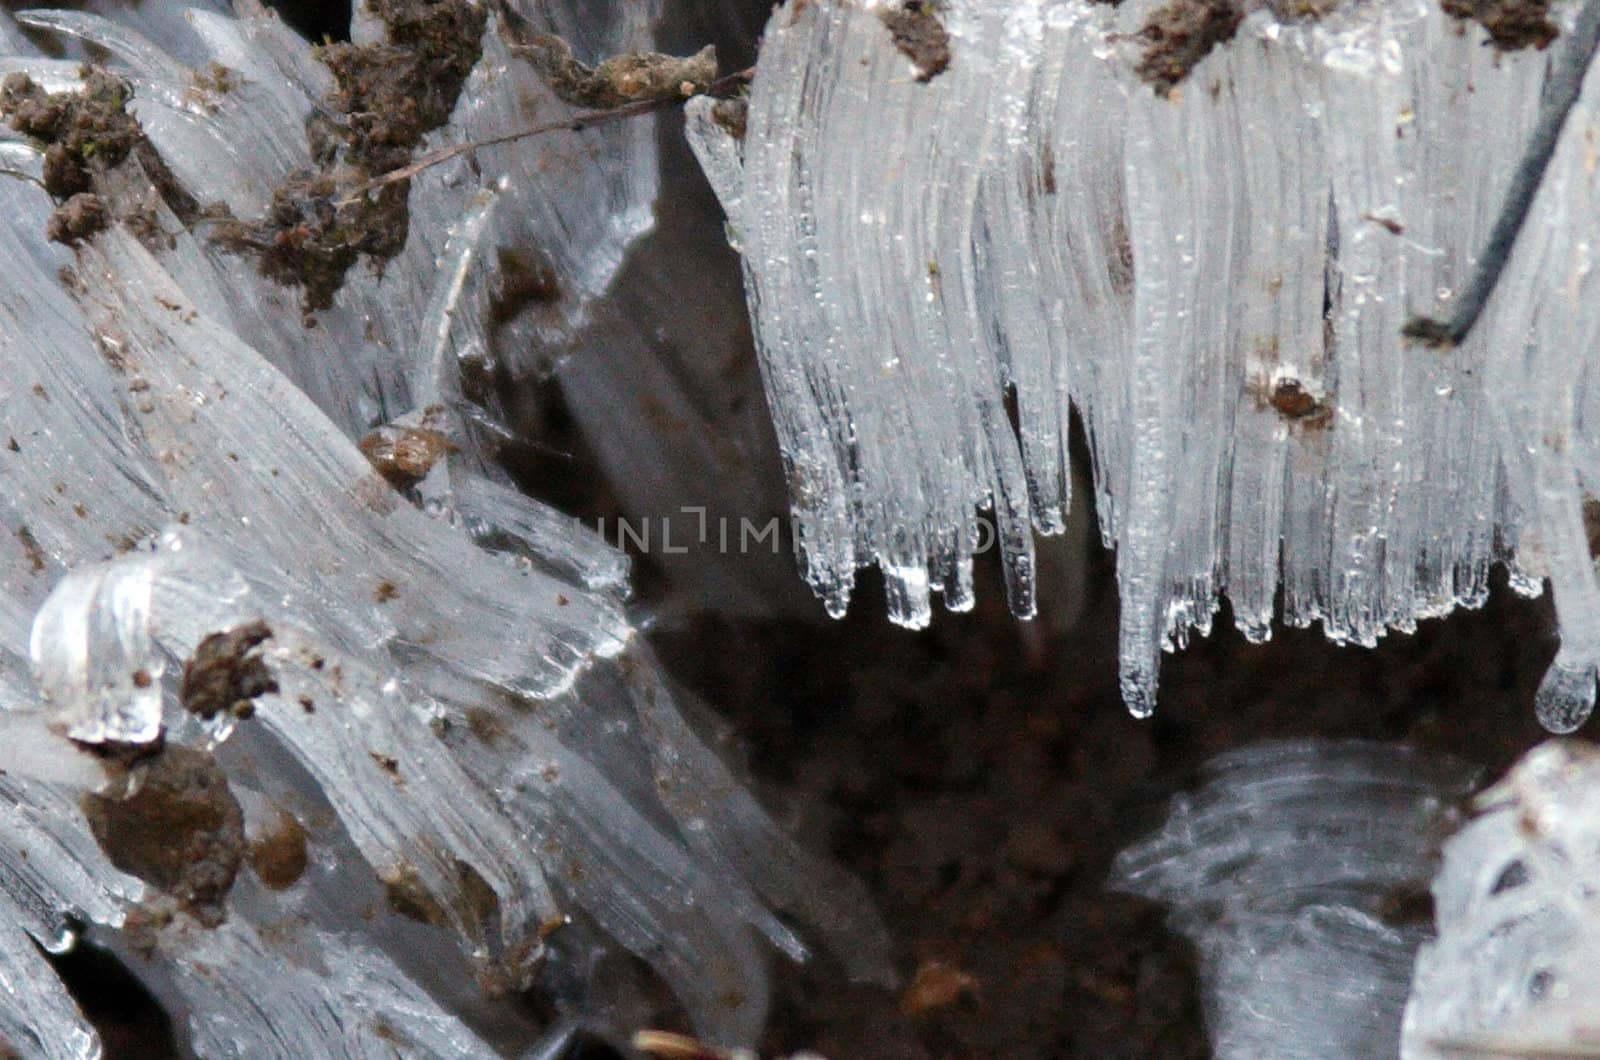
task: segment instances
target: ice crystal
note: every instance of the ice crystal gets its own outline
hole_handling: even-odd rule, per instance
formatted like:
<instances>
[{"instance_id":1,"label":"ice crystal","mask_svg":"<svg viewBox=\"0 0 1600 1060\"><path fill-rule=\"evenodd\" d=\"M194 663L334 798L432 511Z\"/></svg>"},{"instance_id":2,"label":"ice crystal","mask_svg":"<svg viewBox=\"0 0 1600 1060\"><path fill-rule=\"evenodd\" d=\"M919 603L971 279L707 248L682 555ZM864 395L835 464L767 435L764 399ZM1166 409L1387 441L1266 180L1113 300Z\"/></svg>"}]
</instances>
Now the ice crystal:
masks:
<instances>
[{"instance_id":1,"label":"ice crystal","mask_svg":"<svg viewBox=\"0 0 1600 1060\"><path fill-rule=\"evenodd\" d=\"M807 935L835 950L853 976L885 978L885 944L858 886L802 855L685 722L626 611L627 563L621 554L511 487L493 458L507 427L482 378L529 365L584 324L631 241L648 227L656 174L649 123L595 129L580 151L555 139L487 149L410 181L404 242L343 273L323 307L243 246L329 156L356 164L324 126L333 84L325 60L250 0L232 13L150 1L131 11L0 13L0 68L15 99L103 91L149 141L116 162L73 144L109 224L64 246L46 240L54 153L18 131L0 136L0 247L8 294L0 303L1 406L0 534L0 829L7 831L0 858L0 929L6 933L0 1032L30 1055L94 1056L99 1042L23 933L57 950L84 927L126 953L187 1026L188 1045L205 1056L494 1055L477 1029L495 1022L436 950L451 935L486 992L520 991L542 967L576 983L559 1001L581 1000L589 967L613 940L657 970L707 1039L747 1044L763 1020L767 944L802 959ZM425 144L485 138L529 125L564 107L506 45L494 5L453 115ZM509 9L592 60L648 44L651 3L584 5L528 0ZM489 308L505 291L507 248L531 248L562 283L552 306ZM39 33L80 40L123 83L33 48ZM335 203L307 191L302 224L283 228L270 247L303 247ZM357 6L355 42L381 45L397 2ZM626 1017L602 1003L575 1018Z\"/></svg>"},{"instance_id":2,"label":"ice crystal","mask_svg":"<svg viewBox=\"0 0 1600 1060\"><path fill-rule=\"evenodd\" d=\"M1595 897L1600 891L1600 825L1593 810L1600 787L1600 755L1591 744L1552 741L1532 751L1503 779L1476 799L1481 814L1446 845L1444 867L1432 885L1438 937L1420 950L1404 1023L1401 1055L1408 1060L1466 1056L1592 1056L1600 1045L1600 1006L1589 984L1600 950L1600 916Z\"/></svg>"},{"instance_id":3,"label":"ice crystal","mask_svg":"<svg viewBox=\"0 0 1600 1060\"><path fill-rule=\"evenodd\" d=\"M691 136L742 253L764 375L785 462L805 575L835 614L846 608L857 568L881 566L894 621L926 625L934 592L956 611L972 606L972 557L987 542L978 512L992 509L1013 611L1036 611L1033 533L1059 533L1070 501L1070 409L1082 419L1103 540L1118 550L1123 697L1139 715L1153 708L1161 652L1209 630L1224 592L1246 637L1266 639L1274 616L1355 645L1485 599L1491 564L1505 560L1520 592L1552 581L1563 645L1539 698L1540 720L1562 732L1581 724L1593 702L1600 647L1600 601L1583 513L1597 468L1587 350L1594 346L1597 81L1590 77L1486 317L1461 347L1437 350L1401 338L1408 317L1447 307L1469 276L1536 115L1549 67L1544 52L1485 48L1485 30L1419 0L1344 5L1095 4L1077 0L952 0L941 5L795 0L774 12L746 104L692 103ZM1556 5L1551 30L1567 25L1572 8Z\"/></svg>"},{"instance_id":4,"label":"ice crystal","mask_svg":"<svg viewBox=\"0 0 1600 1060\"><path fill-rule=\"evenodd\" d=\"M1467 794L1472 774L1458 764L1378 744L1312 742L1260 745L1209 762L1205 783L1194 796L1175 799L1162 830L1120 855L1112 885L1171 904L1172 926L1194 940L1199 951L1208 1030L1217 1056L1307 1058L1394 1055L1414 953L1426 935L1427 919L1409 910L1411 894L1421 894L1433 870L1433 853L1450 817L1450 804Z\"/></svg>"}]
</instances>

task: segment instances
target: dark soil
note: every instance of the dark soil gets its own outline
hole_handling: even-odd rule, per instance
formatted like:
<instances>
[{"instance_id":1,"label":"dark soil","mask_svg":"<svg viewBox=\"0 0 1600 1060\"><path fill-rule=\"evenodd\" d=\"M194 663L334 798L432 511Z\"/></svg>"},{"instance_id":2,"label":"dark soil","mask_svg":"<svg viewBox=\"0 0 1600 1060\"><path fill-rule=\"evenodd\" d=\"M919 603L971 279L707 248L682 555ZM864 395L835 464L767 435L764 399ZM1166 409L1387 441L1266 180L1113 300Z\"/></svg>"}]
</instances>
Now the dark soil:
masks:
<instances>
[{"instance_id":1,"label":"dark soil","mask_svg":"<svg viewBox=\"0 0 1600 1060\"><path fill-rule=\"evenodd\" d=\"M278 683L255 649L273 634L265 622L256 620L225 631L209 635L199 643L193 655L184 665L180 696L185 710L208 721L223 712L245 719L254 713L254 699L264 694L278 691Z\"/></svg>"},{"instance_id":2,"label":"dark soil","mask_svg":"<svg viewBox=\"0 0 1600 1060\"><path fill-rule=\"evenodd\" d=\"M1162 820L1168 798L1192 784L1202 762L1223 751L1270 738L1357 737L1406 742L1477 762L1492 776L1543 737L1532 714L1533 691L1555 648L1548 605L1497 589L1487 609L1425 624L1414 637L1393 636L1374 651L1335 648L1316 631L1279 631L1268 645L1252 646L1230 628L1166 660L1155 719L1137 722L1122 707L1116 683L1116 603L1110 556L1101 555L1096 593L1080 630L1054 640L1006 615L998 575L989 571L974 614L939 616L930 632L915 634L888 628L868 590L843 624L741 628L711 621L656 639L672 669L733 718L769 798L817 849L829 852L866 881L892 933L905 990L898 996L847 986L833 968L779 966L777 1014L766 1045L774 1052L810 1046L834 1060L905 1057L1170 1058L1208 1056L1192 947L1165 929L1163 909L1103 887L1113 856Z\"/></svg>"},{"instance_id":3,"label":"dark soil","mask_svg":"<svg viewBox=\"0 0 1600 1060\"><path fill-rule=\"evenodd\" d=\"M898 8L885 9L879 16L890 32L896 46L911 62L918 81L927 82L948 68L951 58L948 34L928 0L907 0Z\"/></svg>"},{"instance_id":4,"label":"dark soil","mask_svg":"<svg viewBox=\"0 0 1600 1060\"><path fill-rule=\"evenodd\" d=\"M85 794L82 805L94 836L112 864L163 891L203 924L215 925L225 919L225 902L245 852L242 812L229 787L227 777L210 754L179 745L169 745L144 762L142 782L135 794L125 800Z\"/></svg>"},{"instance_id":5,"label":"dark soil","mask_svg":"<svg viewBox=\"0 0 1600 1060\"><path fill-rule=\"evenodd\" d=\"M1513 51L1529 47L1544 49L1559 35L1559 29L1549 18L1549 0L1441 0L1441 9L1447 14L1464 21L1476 21L1486 29L1494 46L1503 51Z\"/></svg>"},{"instance_id":6,"label":"dark soil","mask_svg":"<svg viewBox=\"0 0 1600 1060\"><path fill-rule=\"evenodd\" d=\"M1158 95L1165 97L1218 45L1231 40L1244 16L1244 11L1231 0L1171 0L1152 14L1138 35L1147 46L1136 68L1138 75L1155 89Z\"/></svg>"}]
</instances>

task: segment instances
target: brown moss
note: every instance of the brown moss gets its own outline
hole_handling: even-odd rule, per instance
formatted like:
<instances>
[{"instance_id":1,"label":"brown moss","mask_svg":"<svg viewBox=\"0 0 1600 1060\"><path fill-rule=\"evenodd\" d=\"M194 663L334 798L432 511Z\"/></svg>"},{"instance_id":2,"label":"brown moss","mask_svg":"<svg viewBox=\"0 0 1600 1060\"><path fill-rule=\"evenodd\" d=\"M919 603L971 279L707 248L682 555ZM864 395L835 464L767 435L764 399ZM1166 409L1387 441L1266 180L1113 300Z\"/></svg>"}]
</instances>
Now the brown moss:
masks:
<instances>
[{"instance_id":1,"label":"brown moss","mask_svg":"<svg viewBox=\"0 0 1600 1060\"><path fill-rule=\"evenodd\" d=\"M1243 11L1230 0L1170 0L1152 14L1138 35L1148 45L1136 67L1137 74L1154 88L1158 95L1166 98L1218 44L1231 40L1244 16Z\"/></svg>"},{"instance_id":2,"label":"brown moss","mask_svg":"<svg viewBox=\"0 0 1600 1060\"><path fill-rule=\"evenodd\" d=\"M1559 29L1549 18L1549 0L1441 0L1441 8L1446 14L1463 21L1475 21L1487 29L1492 45L1502 51L1512 51L1530 47L1543 50L1559 35Z\"/></svg>"},{"instance_id":3,"label":"brown moss","mask_svg":"<svg viewBox=\"0 0 1600 1060\"><path fill-rule=\"evenodd\" d=\"M97 233L113 220L129 221L143 239L167 239L155 218L155 201L106 195L105 176L133 158L140 168L153 196L186 223L200 215L199 205L178 182L126 106L133 95L128 84L97 66L83 68L83 87L80 91L49 93L23 73L11 73L0 84L0 114L9 119L12 128L41 142L44 147L43 179L46 191L62 203L47 221L47 234L53 241L74 244Z\"/></svg>"},{"instance_id":4,"label":"brown moss","mask_svg":"<svg viewBox=\"0 0 1600 1060\"><path fill-rule=\"evenodd\" d=\"M171 744L142 763L142 782L134 795L121 800L92 794L84 795L82 806L97 842L113 865L165 892L202 923L213 927L225 918L224 904L244 855L243 816L225 775L209 753Z\"/></svg>"},{"instance_id":5,"label":"brown moss","mask_svg":"<svg viewBox=\"0 0 1600 1060\"><path fill-rule=\"evenodd\" d=\"M208 721L222 713L230 713L237 717L249 717L254 711L253 700L260 695L277 692L279 685L255 649L273 633L263 621L256 620L223 632L211 634L201 641L191 658L185 662L180 695L184 709Z\"/></svg>"},{"instance_id":6,"label":"brown moss","mask_svg":"<svg viewBox=\"0 0 1600 1060\"><path fill-rule=\"evenodd\" d=\"M951 60L950 42L948 34L935 12L933 3L928 0L903 0L899 7L882 10L880 18L889 30L896 48L910 60L917 80L921 82L928 82L946 70Z\"/></svg>"}]
</instances>

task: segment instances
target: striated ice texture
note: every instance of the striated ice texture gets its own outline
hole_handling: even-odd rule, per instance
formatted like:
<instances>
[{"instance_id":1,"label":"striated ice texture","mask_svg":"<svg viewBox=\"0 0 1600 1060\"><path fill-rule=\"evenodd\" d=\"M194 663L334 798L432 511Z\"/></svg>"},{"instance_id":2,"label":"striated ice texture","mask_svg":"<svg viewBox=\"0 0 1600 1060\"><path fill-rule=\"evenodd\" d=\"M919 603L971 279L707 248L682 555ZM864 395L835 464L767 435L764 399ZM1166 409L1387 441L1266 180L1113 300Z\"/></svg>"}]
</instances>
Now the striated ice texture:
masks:
<instances>
[{"instance_id":1,"label":"striated ice texture","mask_svg":"<svg viewBox=\"0 0 1600 1060\"><path fill-rule=\"evenodd\" d=\"M1600 956L1600 754L1592 744L1561 741L1542 744L1475 801L1480 814L1444 846L1444 866L1432 885L1438 937L1420 948L1405 1016L1401 1055L1408 1060L1440 1060L1447 1057L1568 1057L1600 1054L1600 1000L1592 986Z\"/></svg>"},{"instance_id":2,"label":"striated ice texture","mask_svg":"<svg viewBox=\"0 0 1600 1060\"><path fill-rule=\"evenodd\" d=\"M1208 764L1204 783L1195 795L1176 798L1160 831L1120 854L1111 885L1171 905L1171 926L1193 940L1199 952L1206 1024L1218 1058L1285 1058L1394 1056L1415 950L1426 936L1427 918L1412 909L1434 870L1436 848L1449 823L1452 805L1469 792L1473 776L1464 766L1385 745L1355 742L1269 743L1226 754Z\"/></svg>"},{"instance_id":3,"label":"striated ice texture","mask_svg":"<svg viewBox=\"0 0 1600 1060\"><path fill-rule=\"evenodd\" d=\"M1161 654L1210 629L1224 592L1246 637L1266 639L1274 616L1355 645L1485 599L1491 563L1505 561L1520 592L1552 581L1563 645L1537 706L1547 727L1570 731L1589 714L1600 655L1600 602L1582 512L1600 467L1589 373L1600 304L1592 262L1599 220L1594 156L1600 83L1590 78L1487 315L1461 347L1438 351L1401 339L1409 316L1444 312L1471 271L1535 118L1551 51L1486 48L1484 31L1419 0L1336 5L1321 19L1254 10L1165 97L1139 76L1154 0L956 0L927 6L948 33L949 67L920 77L885 23L898 3L793 0L769 22L738 138L725 105L692 101L689 132L739 248L807 578L835 614L845 609L858 568L881 566L894 621L925 626L935 592L954 610L970 608L972 555L990 541L979 511L989 509L1015 613L1036 611L1033 533L1060 533L1070 501L1069 414L1084 426L1102 537L1119 552L1122 692L1136 714L1152 710Z\"/></svg>"},{"instance_id":4,"label":"striated ice texture","mask_svg":"<svg viewBox=\"0 0 1600 1060\"><path fill-rule=\"evenodd\" d=\"M570 1017L625 1036L633 1010L604 997L587 1009L588 969L617 946L651 966L708 1040L748 1044L764 1019L770 950L801 960L820 943L857 979L887 979L886 943L860 886L798 851L684 719L625 608L629 575L624 555L512 487L493 459L507 431L494 396L475 384L578 328L649 219L655 172L649 125L615 123L577 140L564 134L460 157L411 181L409 240L381 271L355 266L329 308L306 317L297 288L281 286L168 211L135 157L103 176L107 195L148 198L158 235L117 223L72 249L48 242L39 146L1 132L0 325L0 919L0 1034L25 1055L96 1056L99 1043L35 948L68 948L82 926L121 952L184 1023L186 1044L201 1056L485 1056L524 1044L532 1029L491 1000L545 975ZM42 57L30 41L74 36L133 87L130 109L188 193L258 218L275 186L311 162L305 123L330 86L310 48L249 0L230 12L145 0L134 17L55 11L0 16L0 73L23 71L51 92L81 87L79 61ZM160 887L115 870L80 807L130 801L179 747L216 763L252 848L214 927ZM483 53L437 145L504 133L568 111L506 47L491 16ZM254 652L277 685L241 710L185 711L185 670L208 637L260 621L271 631ZM563 33L588 60L647 44L653 5L526 2L511 5L536 29ZM559 301L530 319L494 311L508 249L531 247L562 281ZM449 441L403 490L381 476L357 441L425 428ZM255 845L288 823L307 840L304 870L286 881L255 867ZM225 92L195 72L214 61L237 77ZM355 37L378 39L384 30L360 7Z\"/></svg>"}]
</instances>

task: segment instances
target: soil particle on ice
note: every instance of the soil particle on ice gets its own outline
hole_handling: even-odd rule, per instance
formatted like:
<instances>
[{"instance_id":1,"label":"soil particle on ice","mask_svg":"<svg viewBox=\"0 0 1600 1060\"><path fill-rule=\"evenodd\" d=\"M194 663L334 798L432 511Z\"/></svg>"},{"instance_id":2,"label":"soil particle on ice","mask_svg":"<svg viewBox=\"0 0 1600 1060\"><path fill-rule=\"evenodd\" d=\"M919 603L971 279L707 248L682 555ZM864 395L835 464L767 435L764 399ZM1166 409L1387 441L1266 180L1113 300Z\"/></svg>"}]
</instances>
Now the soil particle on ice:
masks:
<instances>
[{"instance_id":1,"label":"soil particle on ice","mask_svg":"<svg viewBox=\"0 0 1600 1060\"><path fill-rule=\"evenodd\" d=\"M1136 73L1163 97L1168 96L1215 47L1232 39L1244 15L1243 10L1230 0L1171 0L1153 12L1137 36L1147 45L1136 67Z\"/></svg>"},{"instance_id":2,"label":"soil particle on ice","mask_svg":"<svg viewBox=\"0 0 1600 1060\"><path fill-rule=\"evenodd\" d=\"M19 71L8 74L0 84L0 115L8 119L12 128L44 146L43 179L46 191L60 204L47 221L48 238L71 245L91 237L115 220L125 221L151 246L168 239L156 215L160 203L185 223L200 216L200 206L178 182L127 107L133 93L127 83L98 66L83 67L83 87L79 91L50 93ZM139 179L116 181L108 179L131 163Z\"/></svg>"},{"instance_id":3,"label":"soil particle on ice","mask_svg":"<svg viewBox=\"0 0 1600 1060\"><path fill-rule=\"evenodd\" d=\"M304 875L309 863L306 831L294 816L284 811L278 811L267 829L250 842L248 853L249 863L263 884L273 890L284 890L292 886Z\"/></svg>"},{"instance_id":4,"label":"soil particle on ice","mask_svg":"<svg viewBox=\"0 0 1600 1060\"><path fill-rule=\"evenodd\" d=\"M97 841L112 864L166 893L201 923L213 926L225 919L225 902L245 853L243 816L224 773L209 753L178 745L168 745L136 767L139 786L133 795L121 799L89 794L83 797L83 809Z\"/></svg>"},{"instance_id":5,"label":"soil particle on ice","mask_svg":"<svg viewBox=\"0 0 1600 1060\"><path fill-rule=\"evenodd\" d=\"M254 713L254 701L258 696L278 692L278 683L256 650L260 644L272 636L272 631L264 622L257 620L205 637L184 665L180 696L185 710L207 721L225 712L246 719Z\"/></svg>"},{"instance_id":6,"label":"soil particle on ice","mask_svg":"<svg viewBox=\"0 0 1600 1060\"><path fill-rule=\"evenodd\" d=\"M951 62L950 39L930 0L905 0L900 5L884 9L879 16L887 28L897 49L910 60L917 80L926 83L945 71Z\"/></svg>"},{"instance_id":7,"label":"soil particle on ice","mask_svg":"<svg viewBox=\"0 0 1600 1060\"><path fill-rule=\"evenodd\" d=\"M386 42L365 44L333 43L315 51L335 80L325 110L308 121L308 136L321 169L298 172L276 189L265 217L253 220L221 219L213 237L224 247L255 256L261 273L283 285L301 287L306 314L331 307L351 267L364 258L379 267L403 250L409 233L409 181L400 181L355 194L368 181L406 165L425 135L446 123L480 54L486 16L483 6L463 0L375 0L368 7L386 27Z\"/></svg>"},{"instance_id":8,"label":"soil particle on ice","mask_svg":"<svg viewBox=\"0 0 1600 1060\"><path fill-rule=\"evenodd\" d=\"M1559 35L1559 28L1549 19L1549 0L1441 0L1441 9L1447 14L1460 20L1477 22L1487 30L1491 43L1499 50L1512 51L1530 47L1543 50Z\"/></svg>"}]
</instances>

